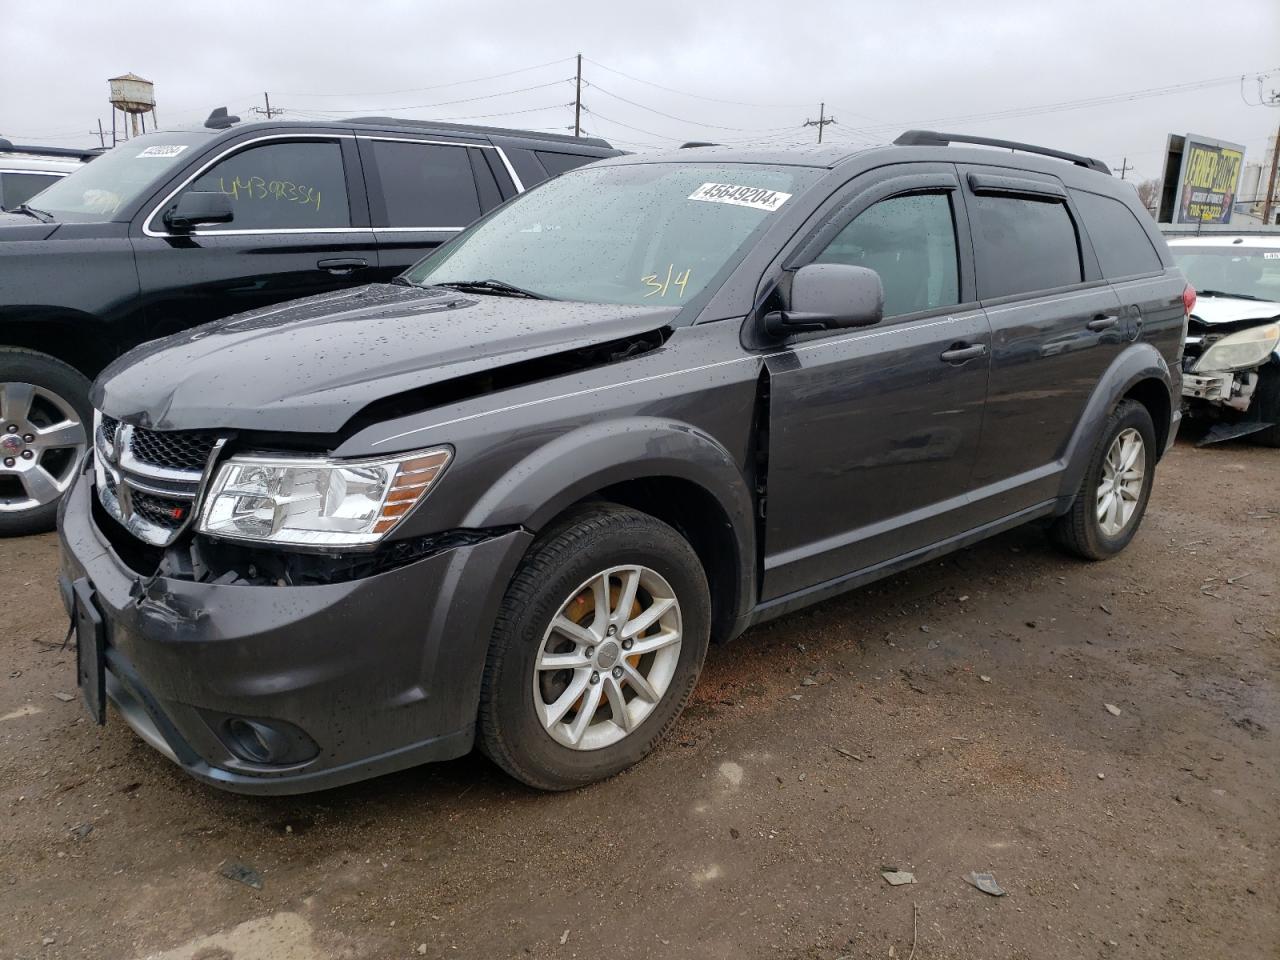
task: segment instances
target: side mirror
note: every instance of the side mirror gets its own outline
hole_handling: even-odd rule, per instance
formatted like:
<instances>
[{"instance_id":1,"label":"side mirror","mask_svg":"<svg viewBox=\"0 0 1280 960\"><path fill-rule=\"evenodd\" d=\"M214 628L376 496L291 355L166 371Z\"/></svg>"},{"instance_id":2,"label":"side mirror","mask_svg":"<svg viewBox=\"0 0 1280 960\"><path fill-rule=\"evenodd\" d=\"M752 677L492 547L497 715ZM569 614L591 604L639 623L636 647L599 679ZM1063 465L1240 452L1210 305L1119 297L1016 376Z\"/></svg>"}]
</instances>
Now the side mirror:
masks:
<instances>
[{"instance_id":1,"label":"side mirror","mask_svg":"<svg viewBox=\"0 0 1280 960\"><path fill-rule=\"evenodd\" d=\"M763 319L767 332L776 337L784 337L800 332L825 329L853 328L874 325L883 318L883 289L879 275L869 268L842 264L808 264L798 269L792 279L788 309L768 313Z\"/></svg>"},{"instance_id":2,"label":"side mirror","mask_svg":"<svg viewBox=\"0 0 1280 960\"><path fill-rule=\"evenodd\" d=\"M167 226L174 230L185 231L202 224L231 222L234 218L231 196L217 191L208 192L188 191L181 195L175 207L166 213L163 219Z\"/></svg>"}]
</instances>

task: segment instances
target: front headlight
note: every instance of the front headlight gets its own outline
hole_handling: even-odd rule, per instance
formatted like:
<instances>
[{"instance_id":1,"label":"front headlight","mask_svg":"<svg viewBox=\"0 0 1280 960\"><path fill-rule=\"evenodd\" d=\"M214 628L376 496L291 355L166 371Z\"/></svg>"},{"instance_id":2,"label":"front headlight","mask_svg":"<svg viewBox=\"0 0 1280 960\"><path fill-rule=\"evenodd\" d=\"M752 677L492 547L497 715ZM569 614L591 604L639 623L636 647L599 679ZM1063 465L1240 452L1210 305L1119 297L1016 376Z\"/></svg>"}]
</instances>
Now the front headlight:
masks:
<instances>
[{"instance_id":1,"label":"front headlight","mask_svg":"<svg viewBox=\"0 0 1280 960\"><path fill-rule=\"evenodd\" d=\"M222 465L208 491L198 525L199 532L230 539L309 547L358 547L371 545L382 539L432 488L453 455L449 448L438 448L382 459L338 460L286 457L237 457Z\"/></svg>"},{"instance_id":2,"label":"front headlight","mask_svg":"<svg viewBox=\"0 0 1280 960\"><path fill-rule=\"evenodd\" d=\"M1214 343L1198 360L1194 366L1192 372L1228 371L1249 369L1261 365L1280 343L1280 324L1270 323L1226 336Z\"/></svg>"}]
</instances>

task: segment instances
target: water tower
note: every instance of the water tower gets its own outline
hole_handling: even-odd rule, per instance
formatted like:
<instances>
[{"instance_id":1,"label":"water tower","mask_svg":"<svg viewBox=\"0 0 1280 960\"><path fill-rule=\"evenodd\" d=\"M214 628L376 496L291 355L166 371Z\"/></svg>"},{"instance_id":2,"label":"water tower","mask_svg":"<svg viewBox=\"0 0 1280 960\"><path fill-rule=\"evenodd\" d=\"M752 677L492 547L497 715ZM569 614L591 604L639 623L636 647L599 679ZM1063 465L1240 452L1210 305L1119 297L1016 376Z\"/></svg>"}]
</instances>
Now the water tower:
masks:
<instances>
[{"instance_id":1,"label":"water tower","mask_svg":"<svg viewBox=\"0 0 1280 960\"><path fill-rule=\"evenodd\" d=\"M112 122L113 144L116 140L116 111L121 112L130 118L133 136L139 135L139 121L141 117L141 132L146 133L145 114L151 113L154 130L156 126L154 84L132 73L127 73L109 80L109 100L112 105Z\"/></svg>"}]
</instances>

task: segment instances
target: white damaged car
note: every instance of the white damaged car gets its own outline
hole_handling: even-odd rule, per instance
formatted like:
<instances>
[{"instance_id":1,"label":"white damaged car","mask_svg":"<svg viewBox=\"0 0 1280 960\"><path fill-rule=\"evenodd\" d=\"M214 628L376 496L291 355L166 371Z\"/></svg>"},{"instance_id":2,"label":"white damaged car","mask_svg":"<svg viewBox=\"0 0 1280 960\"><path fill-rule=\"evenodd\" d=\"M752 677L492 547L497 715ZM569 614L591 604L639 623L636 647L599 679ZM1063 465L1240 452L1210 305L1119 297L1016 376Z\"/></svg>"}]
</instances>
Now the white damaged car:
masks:
<instances>
[{"instance_id":1,"label":"white damaged car","mask_svg":"<svg viewBox=\"0 0 1280 960\"><path fill-rule=\"evenodd\" d=\"M1217 234L1213 236L1169 239L1169 246L1175 260L1196 291L1196 303L1189 316L1183 373L1184 418L1189 425L1199 425L1203 431L1202 444L1244 436L1267 446L1280 447L1280 232L1255 235Z\"/></svg>"}]
</instances>

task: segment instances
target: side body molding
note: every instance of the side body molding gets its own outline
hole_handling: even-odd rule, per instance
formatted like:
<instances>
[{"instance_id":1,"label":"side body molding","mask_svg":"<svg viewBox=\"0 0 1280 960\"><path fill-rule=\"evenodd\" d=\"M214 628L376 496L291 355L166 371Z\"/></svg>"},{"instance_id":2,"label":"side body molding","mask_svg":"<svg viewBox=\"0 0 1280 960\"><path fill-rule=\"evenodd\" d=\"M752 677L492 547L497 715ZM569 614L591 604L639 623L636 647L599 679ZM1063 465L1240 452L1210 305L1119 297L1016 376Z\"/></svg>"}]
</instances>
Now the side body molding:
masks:
<instances>
[{"instance_id":1,"label":"side body molding","mask_svg":"<svg viewBox=\"0 0 1280 960\"><path fill-rule=\"evenodd\" d=\"M488 528L518 525L537 532L571 505L604 488L629 481L672 478L698 485L718 502L737 551L732 563L739 576L733 608L741 618L754 606L756 591L756 537L751 486L731 453L712 436L686 422L638 416L584 425L555 437L526 456L497 478L471 508L461 524L469 528Z\"/></svg>"}]
</instances>

